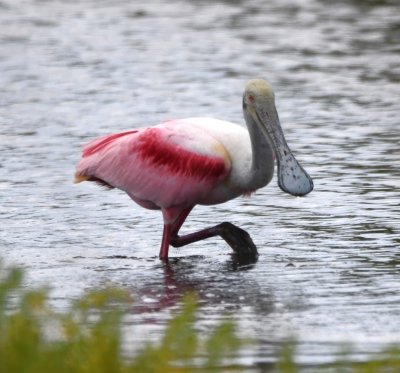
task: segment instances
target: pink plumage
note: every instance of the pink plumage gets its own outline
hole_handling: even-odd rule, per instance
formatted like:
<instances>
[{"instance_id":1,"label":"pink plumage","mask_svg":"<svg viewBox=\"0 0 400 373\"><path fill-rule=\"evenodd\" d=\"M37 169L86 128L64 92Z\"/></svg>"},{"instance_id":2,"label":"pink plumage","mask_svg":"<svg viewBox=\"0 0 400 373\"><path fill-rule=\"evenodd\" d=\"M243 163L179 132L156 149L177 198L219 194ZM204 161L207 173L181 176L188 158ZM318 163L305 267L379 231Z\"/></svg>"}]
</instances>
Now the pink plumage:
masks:
<instances>
[{"instance_id":1,"label":"pink plumage","mask_svg":"<svg viewBox=\"0 0 400 373\"><path fill-rule=\"evenodd\" d=\"M187 133L189 129L193 132L193 127L188 123L180 121L170 121L154 127L123 132L98 138L86 145L83 150L82 159L77 166L76 176L78 180L82 178L99 182L125 191L135 201L146 208L159 209L179 208L184 209L198 203L209 193L212 188L226 177L229 172L229 166L220 155L212 153L213 149L207 149L203 154L190 149L191 138Z\"/></svg>"},{"instance_id":2,"label":"pink plumage","mask_svg":"<svg viewBox=\"0 0 400 373\"><path fill-rule=\"evenodd\" d=\"M94 181L111 188L118 188L124 191L138 204L149 209L161 209L164 221L164 231L159 256L165 260L168 256L169 244L180 246L206 238L218 235L225 239L236 252L243 253L248 251L257 255L256 247L246 232L228 222L184 236L178 236L178 232L193 207L197 204L208 205L222 203L242 195L246 195L267 184L272 178L274 166L274 150L278 158L278 164L285 172L279 174L279 184L284 191L297 195L304 195L312 189L312 181L295 159L285 141L275 110L273 91L264 80L253 80L247 85L244 97L244 109L246 122L249 131L238 125L229 122L208 118L192 118L168 121L152 127L136 129L100 137L88 143L83 149L82 158L76 167L75 182ZM263 108L267 107L273 115L267 115Z\"/></svg>"}]
</instances>

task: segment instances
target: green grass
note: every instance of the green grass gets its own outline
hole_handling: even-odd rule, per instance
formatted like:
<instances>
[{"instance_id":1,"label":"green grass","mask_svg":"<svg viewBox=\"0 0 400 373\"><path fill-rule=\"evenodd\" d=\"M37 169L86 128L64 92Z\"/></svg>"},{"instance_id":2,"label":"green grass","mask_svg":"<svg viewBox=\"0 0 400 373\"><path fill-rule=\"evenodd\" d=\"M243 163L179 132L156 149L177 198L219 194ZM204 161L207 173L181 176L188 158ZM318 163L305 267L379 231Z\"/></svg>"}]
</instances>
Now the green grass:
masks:
<instances>
[{"instance_id":1,"label":"green grass","mask_svg":"<svg viewBox=\"0 0 400 373\"><path fill-rule=\"evenodd\" d=\"M194 327L198 307L195 295L186 295L179 311L172 318L165 330L160 342L156 344L144 343L139 353L130 357L123 356L121 335L123 311L131 302L127 293L118 289L106 289L88 293L72 304L66 312L58 313L48 305L47 289L27 290L22 289L23 273L18 269L4 269L0 264L0 372L15 373L46 373L53 372L62 373L167 372L190 372L194 370L212 371L216 367L220 365L223 359L234 355L241 343L236 336L232 322L226 321L217 326L206 339L200 338Z\"/></svg>"},{"instance_id":2,"label":"green grass","mask_svg":"<svg viewBox=\"0 0 400 373\"><path fill-rule=\"evenodd\" d=\"M191 372L195 371L208 372L239 372L247 370L229 363L237 354L244 342L236 336L234 324L228 320L215 327L205 338L201 338L195 328L196 313L199 308L194 294L186 296L179 311L174 314L167 326L159 343L153 344L144 342L140 351L132 356L123 356L121 331L123 326L122 319L131 302L127 293L119 289L106 289L87 293L79 300L71 304L70 308L63 313L57 312L48 304L47 289L26 289L22 288L23 272L17 268L6 269L0 265L0 373L72 373L179 372ZM398 346L384 351L366 362L358 363L351 362L344 356L342 360L328 366L312 369L319 372L365 373L400 372L400 351ZM307 372L307 368L298 366L295 362L295 343L288 343L282 349L278 363L272 368L274 372L290 373Z\"/></svg>"}]
</instances>

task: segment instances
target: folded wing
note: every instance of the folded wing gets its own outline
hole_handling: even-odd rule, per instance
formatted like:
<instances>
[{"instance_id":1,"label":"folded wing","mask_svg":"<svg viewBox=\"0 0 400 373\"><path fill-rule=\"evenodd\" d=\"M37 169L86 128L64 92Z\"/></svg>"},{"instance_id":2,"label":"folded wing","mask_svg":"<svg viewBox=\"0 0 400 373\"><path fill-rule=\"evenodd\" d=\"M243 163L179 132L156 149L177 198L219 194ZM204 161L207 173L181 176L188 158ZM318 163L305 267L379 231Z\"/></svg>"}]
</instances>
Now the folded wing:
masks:
<instances>
[{"instance_id":1,"label":"folded wing","mask_svg":"<svg viewBox=\"0 0 400 373\"><path fill-rule=\"evenodd\" d=\"M183 123L168 122L151 128L128 131L95 139L84 147L81 161L77 164L76 182L87 180L98 182L109 187L115 187L125 191L137 202L145 207L154 208L166 208L176 206L189 206L195 204L205 196L228 176L231 165L225 149L216 139L204 132Z\"/></svg>"}]
</instances>

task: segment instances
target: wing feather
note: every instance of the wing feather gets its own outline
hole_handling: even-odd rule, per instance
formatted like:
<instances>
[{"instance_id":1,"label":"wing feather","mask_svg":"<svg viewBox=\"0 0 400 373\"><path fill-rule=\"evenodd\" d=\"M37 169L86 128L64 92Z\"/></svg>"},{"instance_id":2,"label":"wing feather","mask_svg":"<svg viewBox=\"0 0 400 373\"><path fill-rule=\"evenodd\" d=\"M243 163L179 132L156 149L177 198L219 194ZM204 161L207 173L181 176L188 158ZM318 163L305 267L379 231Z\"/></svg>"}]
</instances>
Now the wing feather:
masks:
<instances>
[{"instance_id":1,"label":"wing feather","mask_svg":"<svg viewBox=\"0 0 400 373\"><path fill-rule=\"evenodd\" d=\"M77 167L77 178L96 181L126 191L133 199L159 208L183 205L194 205L204 198L211 190L228 176L231 166L228 158L222 145L211 136L204 132L198 132L198 128L192 128L188 125L180 125L162 124L148 129L128 131L98 138L86 145L83 151L83 157Z\"/></svg>"}]
</instances>

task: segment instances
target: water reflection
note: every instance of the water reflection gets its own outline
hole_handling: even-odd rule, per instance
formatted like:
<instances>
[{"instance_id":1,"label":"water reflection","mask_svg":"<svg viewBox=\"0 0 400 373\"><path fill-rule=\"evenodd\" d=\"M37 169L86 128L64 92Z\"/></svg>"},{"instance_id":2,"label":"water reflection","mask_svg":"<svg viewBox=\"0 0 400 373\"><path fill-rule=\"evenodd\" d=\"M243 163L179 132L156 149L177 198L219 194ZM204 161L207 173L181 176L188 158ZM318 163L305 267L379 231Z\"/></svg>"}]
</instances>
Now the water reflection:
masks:
<instances>
[{"instance_id":1,"label":"water reflection","mask_svg":"<svg viewBox=\"0 0 400 373\"><path fill-rule=\"evenodd\" d=\"M3 90L0 96L0 217L2 224L0 243L6 262L17 263L28 269L30 284L52 283L52 300L61 310L84 290L110 283L127 288L137 300L125 328L138 324L146 337L157 340L166 322L186 291L196 291L203 307L199 314L199 330L208 330L227 313L237 319L241 332L259 342L242 356L249 367L275 360L277 346L289 335L296 335L300 344L298 359L307 363L330 362L342 342L354 343L358 359L389 343L400 341L399 242L400 135L399 126L399 3L392 1L347 1L333 2L318 0L285 1L147 2L76 1L71 3L0 0L0 82ZM282 125L293 151L315 180L315 191L304 199L283 195L274 182L248 199L239 199L215 208L196 208L183 228L189 232L226 220L247 230L256 244L260 255L257 263L236 263L222 239L208 240L171 253L174 257L166 266L155 259L161 235L161 217L135 207L123 193L72 187L71 178L82 144L94 136L155 123L169 118L207 115L242 123L241 98L244 82L253 77L266 77L273 84ZM135 335L128 342L137 347L143 339Z\"/></svg>"},{"instance_id":2,"label":"water reflection","mask_svg":"<svg viewBox=\"0 0 400 373\"><path fill-rule=\"evenodd\" d=\"M160 261L154 257L154 264L150 261L145 261L152 266L147 271L153 275L143 279L137 284L124 285L132 294L135 300L134 313L152 313L176 308L184 296L189 293L195 293L199 298L199 302L202 306L213 307L218 305L220 310L229 311L232 307L236 308L243 304L252 305L254 299L261 298L265 301L265 296L261 297L261 291L257 292L257 284L241 276L237 277L237 272L251 271L256 264L257 259L243 259L232 254L228 260L214 262L213 258L205 256L195 255L172 258L165 262ZM123 268L127 269L123 263L141 262L140 258L117 255L98 258L100 260L115 260L119 263L113 271L119 271ZM252 301L249 301L249 294L248 289L252 289L251 294ZM267 306L263 305L264 309L272 307L272 303ZM97 269L102 272L102 268ZM224 284L224 280L229 281Z\"/></svg>"}]
</instances>

